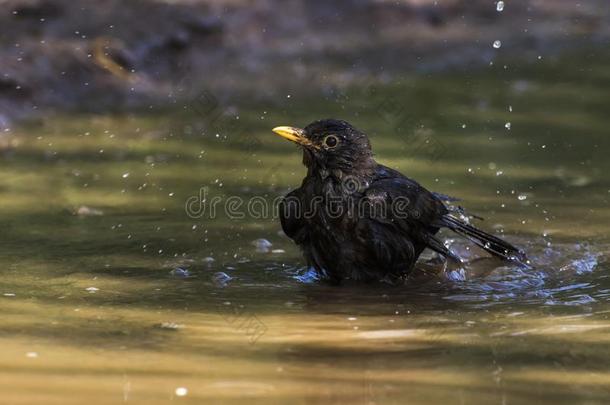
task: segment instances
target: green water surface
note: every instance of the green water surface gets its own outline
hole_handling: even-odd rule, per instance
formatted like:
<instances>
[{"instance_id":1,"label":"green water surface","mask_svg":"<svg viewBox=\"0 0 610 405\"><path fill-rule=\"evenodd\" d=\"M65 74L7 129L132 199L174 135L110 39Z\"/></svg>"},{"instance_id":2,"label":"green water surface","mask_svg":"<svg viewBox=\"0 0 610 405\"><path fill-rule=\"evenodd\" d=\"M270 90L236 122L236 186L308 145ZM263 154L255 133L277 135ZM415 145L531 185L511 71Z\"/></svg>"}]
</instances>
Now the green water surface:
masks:
<instances>
[{"instance_id":1,"label":"green water surface","mask_svg":"<svg viewBox=\"0 0 610 405\"><path fill-rule=\"evenodd\" d=\"M610 400L610 268L608 264L610 210L609 59L596 54L504 68L501 64L475 73L406 76L385 84L364 84L312 94L295 92L265 102L244 97L232 107L218 106L221 119L192 104L129 114L57 114L24 123L3 135L0 163L0 319L0 402L6 404L204 403L209 404L399 404L409 403L602 404ZM277 125L303 126L313 120L327 117L344 118L368 133L379 161L419 180L425 187L464 199L460 204L488 219L479 225L527 249L534 268L528 271L499 263L456 239L452 247L470 261L464 268L394 287L381 285L332 287L309 280L297 247L279 233L280 225L271 214L230 218L223 205L230 196L270 203L299 184L304 174L299 150L270 132ZM203 191L207 202L216 197L221 201L216 214L185 212L185 203ZM268 252L259 252L253 242L261 238L273 243Z\"/></svg>"}]
</instances>

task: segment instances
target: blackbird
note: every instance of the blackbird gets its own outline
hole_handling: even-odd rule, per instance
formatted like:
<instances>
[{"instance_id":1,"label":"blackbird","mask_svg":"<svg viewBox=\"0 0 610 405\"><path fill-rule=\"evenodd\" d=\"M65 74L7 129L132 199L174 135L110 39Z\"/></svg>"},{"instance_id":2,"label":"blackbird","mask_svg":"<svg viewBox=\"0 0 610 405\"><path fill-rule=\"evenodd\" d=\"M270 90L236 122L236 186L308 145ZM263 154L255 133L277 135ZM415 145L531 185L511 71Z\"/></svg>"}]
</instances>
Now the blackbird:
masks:
<instances>
[{"instance_id":1,"label":"blackbird","mask_svg":"<svg viewBox=\"0 0 610 405\"><path fill-rule=\"evenodd\" d=\"M469 224L469 218L462 209L449 204L457 199L429 191L413 180L375 161L368 136L345 121L333 119L314 121L303 129L285 126L277 127L272 130L282 137L298 144L303 149L303 163L307 169L307 174L301 185L283 198L278 207L282 227L285 234L301 248L308 266L313 267L321 278L337 284L346 279L365 281L383 281L395 283L405 279L412 271L419 256L428 248L455 262L461 263L461 259L449 250L436 235L441 228L447 228L463 236L490 253L505 260L525 265L526 257L522 250Z\"/></svg>"}]
</instances>

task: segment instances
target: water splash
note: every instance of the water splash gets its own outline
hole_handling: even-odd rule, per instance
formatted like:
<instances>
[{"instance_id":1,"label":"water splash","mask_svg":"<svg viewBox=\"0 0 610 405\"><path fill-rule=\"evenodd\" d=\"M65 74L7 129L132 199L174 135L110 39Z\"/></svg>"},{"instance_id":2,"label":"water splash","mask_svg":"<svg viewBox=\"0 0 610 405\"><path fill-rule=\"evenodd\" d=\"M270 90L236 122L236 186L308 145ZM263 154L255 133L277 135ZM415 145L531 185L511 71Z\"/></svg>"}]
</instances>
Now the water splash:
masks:
<instances>
[{"instance_id":1,"label":"water splash","mask_svg":"<svg viewBox=\"0 0 610 405\"><path fill-rule=\"evenodd\" d=\"M582 258L576 259L572 261L566 265L560 268L560 271L572 271L579 275L593 272L598 264L598 259L600 255L596 253L587 252Z\"/></svg>"},{"instance_id":2,"label":"water splash","mask_svg":"<svg viewBox=\"0 0 610 405\"><path fill-rule=\"evenodd\" d=\"M510 241L520 246L528 246L529 253L532 267L528 269L506 264L494 267L493 263L499 263L494 259L476 258L477 252L470 251L462 269L448 271L445 278L451 284L447 287L450 291L442 297L447 300L471 303L477 306L485 307L504 303L511 304L516 303L555 306L590 306L601 300L608 300L608 295L597 284L590 281L595 275L603 256L596 246L585 243L567 244L551 243L545 238L533 241ZM452 250L461 251L467 247L467 241L452 241Z\"/></svg>"},{"instance_id":3,"label":"water splash","mask_svg":"<svg viewBox=\"0 0 610 405\"><path fill-rule=\"evenodd\" d=\"M314 283L320 280L320 278L318 274L312 267L308 268L299 269L297 272L293 277L296 280L302 283L309 284Z\"/></svg>"}]
</instances>

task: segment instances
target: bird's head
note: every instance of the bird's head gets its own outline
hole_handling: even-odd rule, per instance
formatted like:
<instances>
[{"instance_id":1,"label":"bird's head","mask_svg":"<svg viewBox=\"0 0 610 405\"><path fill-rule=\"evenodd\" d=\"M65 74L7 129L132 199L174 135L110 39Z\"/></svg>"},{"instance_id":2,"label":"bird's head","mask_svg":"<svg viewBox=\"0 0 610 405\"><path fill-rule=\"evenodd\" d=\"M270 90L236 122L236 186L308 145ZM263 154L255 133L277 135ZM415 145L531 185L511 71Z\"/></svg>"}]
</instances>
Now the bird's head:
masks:
<instances>
[{"instance_id":1,"label":"bird's head","mask_svg":"<svg viewBox=\"0 0 610 405\"><path fill-rule=\"evenodd\" d=\"M370 170L375 164L370 144L366 135L345 121L333 119L325 119L311 123L302 129L288 126L282 126L274 128L274 132L284 138L296 143L303 148L303 163L311 170L322 170L330 172L340 171L349 174Z\"/></svg>"}]
</instances>

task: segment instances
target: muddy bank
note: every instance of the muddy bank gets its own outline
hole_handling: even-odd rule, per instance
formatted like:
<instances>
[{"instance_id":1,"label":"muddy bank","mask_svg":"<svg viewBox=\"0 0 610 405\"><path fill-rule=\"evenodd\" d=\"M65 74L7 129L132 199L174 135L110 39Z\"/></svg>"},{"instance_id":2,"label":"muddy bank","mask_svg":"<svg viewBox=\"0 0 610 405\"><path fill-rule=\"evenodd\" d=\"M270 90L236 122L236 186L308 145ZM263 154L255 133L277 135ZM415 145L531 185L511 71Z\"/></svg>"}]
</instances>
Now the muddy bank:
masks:
<instances>
[{"instance_id":1,"label":"muddy bank","mask_svg":"<svg viewBox=\"0 0 610 405\"><path fill-rule=\"evenodd\" d=\"M372 77L384 80L412 71L433 71L487 66L497 58L531 60L571 47L607 45L610 34L610 12L604 0L555 0L506 1L504 10L498 11L494 1L450 0L439 2L424 0L387 1L379 0L343 0L331 2L320 0L266 0L255 2L242 0L172 1L67 0L0 0L0 126L7 127L12 119L54 109L72 109L97 111L141 108L150 105L170 105L191 98L203 87L228 96L247 91L265 98L294 87L313 89L328 86L339 86ZM491 46L495 40L501 41L501 48Z\"/></svg>"}]
</instances>

